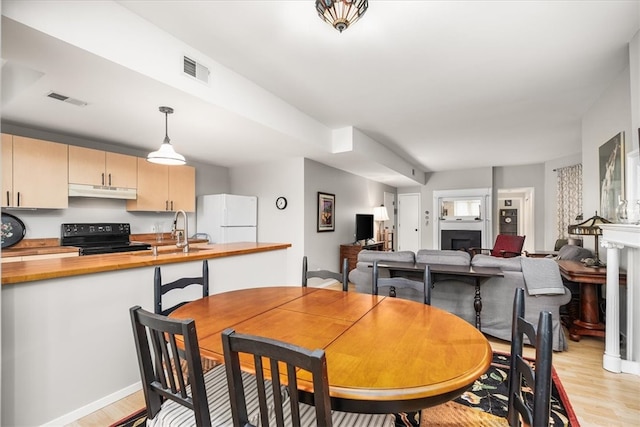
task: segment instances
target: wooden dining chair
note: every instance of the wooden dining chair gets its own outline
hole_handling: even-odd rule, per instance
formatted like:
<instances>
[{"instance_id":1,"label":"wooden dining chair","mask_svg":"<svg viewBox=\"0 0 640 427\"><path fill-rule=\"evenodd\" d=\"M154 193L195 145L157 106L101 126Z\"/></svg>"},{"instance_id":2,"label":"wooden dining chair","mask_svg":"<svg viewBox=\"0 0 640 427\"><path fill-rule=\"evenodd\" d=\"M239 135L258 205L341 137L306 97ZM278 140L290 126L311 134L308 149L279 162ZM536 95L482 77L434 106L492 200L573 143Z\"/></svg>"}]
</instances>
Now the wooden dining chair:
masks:
<instances>
[{"instance_id":1,"label":"wooden dining chair","mask_svg":"<svg viewBox=\"0 0 640 427\"><path fill-rule=\"evenodd\" d=\"M403 277L398 277L382 278L379 273L378 260L373 261L372 278L372 293L377 296L380 292L380 288L389 288L388 295L395 298L397 294L397 289L407 288L415 290L422 293L423 303L429 305L431 304L431 277L429 264L425 268L422 281L413 280Z\"/></svg>"},{"instance_id":2,"label":"wooden dining chair","mask_svg":"<svg viewBox=\"0 0 640 427\"><path fill-rule=\"evenodd\" d=\"M174 319L148 312L138 306L130 308L130 313L143 391L147 410L147 426L174 426L180 424L201 426L222 425L232 425L232 416L224 364L220 364L204 374L201 366L195 321L190 319ZM258 390L255 379L251 374L243 372L242 377L247 393L247 408L252 420L256 420L258 411ZM266 391L267 396L271 396L271 383L267 382L263 387ZM180 339L184 344L184 351L177 346Z\"/></svg>"},{"instance_id":3,"label":"wooden dining chair","mask_svg":"<svg viewBox=\"0 0 640 427\"><path fill-rule=\"evenodd\" d=\"M342 273L339 273L328 270L308 270L308 261L307 256L303 256L302 275L302 286L307 288L308 278L334 279L341 283L343 291L348 291L348 262L347 258L343 258L342 269Z\"/></svg>"},{"instance_id":4,"label":"wooden dining chair","mask_svg":"<svg viewBox=\"0 0 640 427\"><path fill-rule=\"evenodd\" d=\"M422 410L421 425L436 427L453 426L451 420L456 420L455 425L459 427L470 427L480 425L505 426L517 427L523 425L534 427L549 426L552 372L552 316L550 312L540 312L537 328L524 318L524 289L517 288L514 295L511 347L510 368L508 376L508 410L507 419L487 413L480 412L473 408L451 402ZM523 358L524 335L536 349L534 365ZM532 397L531 403L522 393L524 385L530 390Z\"/></svg>"},{"instance_id":5,"label":"wooden dining chair","mask_svg":"<svg viewBox=\"0 0 640 427\"><path fill-rule=\"evenodd\" d=\"M169 306L164 308L163 300L168 292L180 289L184 290L187 286L198 285L202 287L202 297L209 296L209 273L207 260L203 260L201 276L180 278L174 281L162 283L161 268L158 266L155 267L154 276L154 311L156 314L167 315L194 298L187 300L173 299L172 301L178 300L178 303L168 303Z\"/></svg>"},{"instance_id":6,"label":"wooden dining chair","mask_svg":"<svg viewBox=\"0 0 640 427\"><path fill-rule=\"evenodd\" d=\"M339 426L382 426L394 427L396 418L391 414L361 414L332 411L328 383L326 358L323 349L311 350L277 340L256 336L239 334L230 328L222 332L223 347L233 418L233 426L238 427L256 426L257 422L249 420L246 398L246 386L241 379L240 354L248 354L253 356L257 384L263 384L267 375L271 378L273 390L279 390L281 384L287 391L285 396L275 392L271 393L273 400L259 393L260 418L261 426L322 426L326 427ZM300 403L296 375L298 368L307 371L311 374L313 389L313 406Z\"/></svg>"},{"instance_id":7,"label":"wooden dining chair","mask_svg":"<svg viewBox=\"0 0 640 427\"><path fill-rule=\"evenodd\" d=\"M511 426L518 426L522 424L534 427L548 426L550 413L552 370L552 312L544 311L540 312L537 327L524 318L525 308L524 288L517 288L514 297L509 387L508 401L509 401L508 419ZM525 335L535 348L535 362L534 366L523 358L523 348ZM522 394L523 380L533 395L533 402L529 403Z\"/></svg>"}]
</instances>

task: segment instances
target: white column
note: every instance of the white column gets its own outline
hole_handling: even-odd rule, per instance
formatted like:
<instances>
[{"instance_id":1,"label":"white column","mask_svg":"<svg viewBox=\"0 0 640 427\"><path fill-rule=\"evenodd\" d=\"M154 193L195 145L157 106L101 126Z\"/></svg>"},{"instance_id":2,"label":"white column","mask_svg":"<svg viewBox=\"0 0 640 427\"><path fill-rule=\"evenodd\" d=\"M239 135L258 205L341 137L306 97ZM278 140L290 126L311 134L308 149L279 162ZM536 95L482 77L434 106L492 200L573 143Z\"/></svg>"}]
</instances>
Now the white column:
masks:
<instances>
[{"instance_id":1,"label":"white column","mask_svg":"<svg viewBox=\"0 0 640 427\"><path fill-rule=\"evenodd\" d=\"M617 373L621 372L620 340L619 281L620 251L624 246L605 240L601 240L601 246L607 249L606 308L605 352L603 358L603 366L606 370Z\"/></svg>"},{"instance_id":2,"label":"white column","mask_svg":"<svg viewBox=\"0 0 640 427\"><path fill-rule=\"evenodd\" d=\"M603 231L602 245L611 249L607 251L607 270L605 351L603 358L603 368L616 373L622 372L640 375L640 267L640 224L604 224L600 226ZM621 358L620 351L619 275L621 261L626 261L627 329L627 342L625 358ZM628 256L627 260L621 260L620 251L623 247Z\"/></svg>"}]
</instances>

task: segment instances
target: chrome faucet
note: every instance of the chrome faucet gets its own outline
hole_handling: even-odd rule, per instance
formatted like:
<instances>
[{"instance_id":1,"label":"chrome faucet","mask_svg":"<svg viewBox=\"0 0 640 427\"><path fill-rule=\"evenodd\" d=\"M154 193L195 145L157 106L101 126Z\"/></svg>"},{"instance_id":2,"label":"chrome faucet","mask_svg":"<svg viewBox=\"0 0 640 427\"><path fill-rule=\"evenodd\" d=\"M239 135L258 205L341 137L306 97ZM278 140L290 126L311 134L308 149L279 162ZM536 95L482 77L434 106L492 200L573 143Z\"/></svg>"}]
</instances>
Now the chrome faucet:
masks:
<instances>
[{"instance_id":1,"label":"chrome faucet","mask_svg":"<svg viewBox=\"0 0 640 427\"><path fill-rule=\"evenodd\" d=\"M183 249L184 254L189 252L188 233L188 219L187 215L183 209L176 211L173 223L172 236L176 238L176 246ZM184 229L181 234L177 226L178 217L182 214L183 218L184 225Z\"/></svg>"}]
</instances>

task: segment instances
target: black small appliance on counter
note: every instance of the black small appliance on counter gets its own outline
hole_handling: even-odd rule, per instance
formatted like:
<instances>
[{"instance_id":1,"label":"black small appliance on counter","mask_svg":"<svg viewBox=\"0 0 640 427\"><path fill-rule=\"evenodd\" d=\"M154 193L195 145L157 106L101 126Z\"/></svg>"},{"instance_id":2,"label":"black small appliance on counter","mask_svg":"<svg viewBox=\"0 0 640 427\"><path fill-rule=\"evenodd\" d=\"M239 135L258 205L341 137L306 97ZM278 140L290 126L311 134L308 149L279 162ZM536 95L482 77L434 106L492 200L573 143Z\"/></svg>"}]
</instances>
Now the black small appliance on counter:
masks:
<instances>
[{"instance_id":1,"label":"black small appliance on counter","mask_svg":"<svg viewBox=\"0 0 640 427\"><path fill-rule=\"evenodd\" d=\"M61 224L61 238L60 242L61 246L72 246L80 248L79 253L81 255L104 254L122 252L146 250L151 249L151 245L144 243L130 241L130 223L77 223L75 224Z\"/></svg>"}]
</instances>

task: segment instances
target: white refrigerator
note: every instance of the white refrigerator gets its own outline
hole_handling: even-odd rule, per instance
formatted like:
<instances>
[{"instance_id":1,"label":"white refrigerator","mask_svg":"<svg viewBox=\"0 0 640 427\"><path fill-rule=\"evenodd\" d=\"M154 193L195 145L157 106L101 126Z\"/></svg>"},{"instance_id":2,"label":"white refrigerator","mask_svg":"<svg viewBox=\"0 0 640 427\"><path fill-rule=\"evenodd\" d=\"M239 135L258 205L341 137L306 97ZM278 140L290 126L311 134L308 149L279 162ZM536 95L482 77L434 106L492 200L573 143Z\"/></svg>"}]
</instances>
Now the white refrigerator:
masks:
<instances>
[{"instance_id":1,"label":"white refrigerator","mask_svg":"<svg viewBox=\"0 0 640 427\"><path fill-rule=\"evenodd\" d=\"M196 217L196 228L198 234L208 234L210 243L257 242L257 197L225 194L197 196Z\"/></svg>"}]
</instances>

